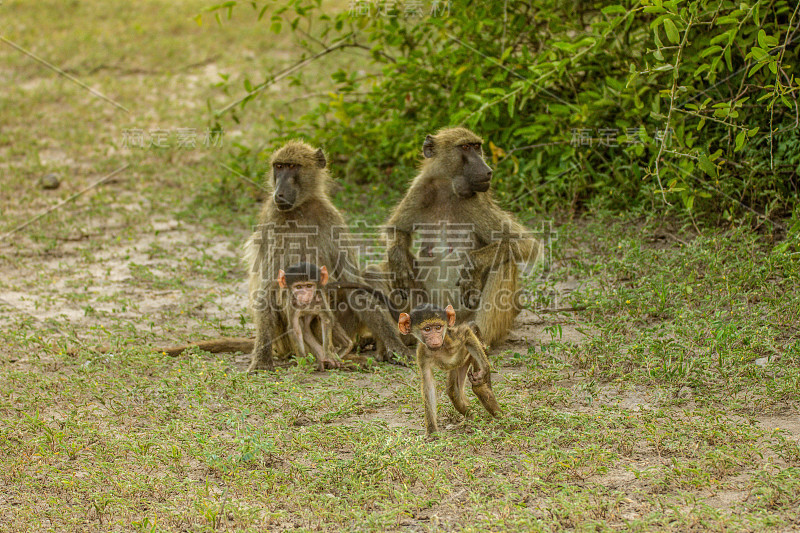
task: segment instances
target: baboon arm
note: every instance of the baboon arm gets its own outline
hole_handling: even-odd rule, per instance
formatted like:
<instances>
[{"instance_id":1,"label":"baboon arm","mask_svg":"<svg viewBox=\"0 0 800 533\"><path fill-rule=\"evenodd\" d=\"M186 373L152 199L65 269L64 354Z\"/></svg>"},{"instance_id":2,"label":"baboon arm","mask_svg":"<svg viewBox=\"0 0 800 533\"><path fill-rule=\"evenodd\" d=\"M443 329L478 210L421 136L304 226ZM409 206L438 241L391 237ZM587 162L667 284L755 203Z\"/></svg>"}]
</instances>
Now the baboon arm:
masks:
<instances>
[{"instance_id":1,"label":"baboon arm","mask_svg":"<svg viewBox=\"0 0 800 533\"><path fill-rule=\"evenodd\" d=\"M502 413L499 405L493 392L491 382L491 369L485 351L477 339L472 338L467 340L466 347L472 358L472 363L474 367L477 363L478 369L477 373L470 373L469 378L474 392L485 409L494 417L500 417Z\"/></svg>"},{"instance_id":2,"label":"baboon arm","mask_svg":"<svg viewBox=\"0 0 800 533\"><path fill-rule=\"evenodd\" d=\"M508 245L505 253L506 257L513 257L513 261L520 263L528 263L533 261L538 257L539 243L537 239L533 237L531 231L521 224L510 214L502 210L490 199L489 203L481 213L482 223L475 225L475 232L479 241L488 245L473 251L473 253L479 252L490 246L486 251L494 256L498 255L497 251L504 244Z\"/></svg>"},{"instance_id":3,"label":"baboon arm","mask_svg":"<svg viewBox=\"0 0 800 533\"><path fill-rule=\"evenodd\" d=\"M395 208L386 225L388 240L387 256L390 269L396 276L396 285L401 288L409 288L414 278L413 265L413 257L411 250L413 239L414 224L420 222L421 213L425 206L430 204L432 197L432 192L429 187L412 185L402 200Z\"/></svg>"},{"instance_id":4,"label":"baboon arm","mask_svg":"<svg viewBox=\"0 0 800 533\"><path fill-rule=\"evenodd\" d=\"M387 257L390 270L394 273L396 286L405 289L410 288L414 279L413 264L413 258L411 252L412 235L404 231L398 230L394 232L393 238L390 241L387 251Z\"/></svg>"},{"instance_id":5,"label":"baboon arm","mask_svg":"<svg viewBox=\"0 0 800 533\"><path fill-rule=\"evenodd\" d=\"M386 225L390 228L409 234L413 232L414 223L419 222L420 207L429 205L431 202L431 191L429 187L412 185L404 197L394 209Z\"/></svg>"},{"instance_id":6,"label":"baboon arm","mask_svg":"<svg viewBox=\"0 0 800 533\"><path fill-rule=\"evenodd\" d=\"M465 347L472 359L472 364L476 371L475 375L482 377L486 377L490 376L491 370L487 355L483 347L473 334L468 336L465 342Z\"/></svg>"}]
</instances>

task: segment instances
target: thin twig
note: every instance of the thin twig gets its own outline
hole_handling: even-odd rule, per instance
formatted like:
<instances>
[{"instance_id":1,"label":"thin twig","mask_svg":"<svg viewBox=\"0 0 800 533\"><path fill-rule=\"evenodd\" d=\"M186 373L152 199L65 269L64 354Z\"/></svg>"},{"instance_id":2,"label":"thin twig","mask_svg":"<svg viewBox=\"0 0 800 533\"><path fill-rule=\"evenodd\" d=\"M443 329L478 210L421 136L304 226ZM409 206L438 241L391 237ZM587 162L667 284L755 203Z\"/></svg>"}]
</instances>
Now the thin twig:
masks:
<instances>
[{"instance_id":1,"label":"thin twig","mask_svg":"<svg viewBox=\"0 0 800 533\"><path fill-rule=\"evenodd\" d=\"M126 164L98 181L76 193L24 223L14 228L1 236L0 241L35 222L73 200L79 196L96 187L102 184L123 171L128 168L131 164Z\"/></svg>"},{"instance_id":2,"label":"thin twig","mask_svg":"<svg viewBox=\"0 0 800 533\"><path fill-rule=\"evenodd\" d=\"M673 83L670 95L670 106L667 117L663 138L657 155L655 161L655 173L660 190L662 194L662 199L666 205L673 205L666 199L666 191L664 190L660 175L660 171L659 162L665 148L672 114L675 107L675 98L677 90L679 68L684 48L688 39L688 34L693 22L693 14L687 24L682 41L678 50L675 64L672 71L673 79Z\"/></svg>"},{"instance_id":3,"label":"thin twig","mask_svg":"<svg viewBox=\"0 0 800 533\"><path fill-rule=\"evenodd\" d=\"M787 47L787 42L792 34L790 35L789 30L800 7L800 3L798 3L790 19L785 39L777 60L775 80L773 91L773 95L775 95L770 106L770 130L769 134L770 146L770 170L774 169L773 149L774 139L773 122L775 102L777 101L777 91L778 91L781 68L781 64Z\"/></svg>"},{"instance_id":4,"label":"thin twig","mask_svg":"<svg viewBox=\"0 0 800 533\"><path fill-rule=\"evenodd\" d=\"M297 71L320 58L334 51L350 47L367 48L362 45L354 43L341 43L327 48L320 52L285 69L274 76L270 79L262 83L246 95L230 103L216 112L217 116L223 114L246 99L251 97L261 92L268 87Z\"/></svg>"}]
</instances>

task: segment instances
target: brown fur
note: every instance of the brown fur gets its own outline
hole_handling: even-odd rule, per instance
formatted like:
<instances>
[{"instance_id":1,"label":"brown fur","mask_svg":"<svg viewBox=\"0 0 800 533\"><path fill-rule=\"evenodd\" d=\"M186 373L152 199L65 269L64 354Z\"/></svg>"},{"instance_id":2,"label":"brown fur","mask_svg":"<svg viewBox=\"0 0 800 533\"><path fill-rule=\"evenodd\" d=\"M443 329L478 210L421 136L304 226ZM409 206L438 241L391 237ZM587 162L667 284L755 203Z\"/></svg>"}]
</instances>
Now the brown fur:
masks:
<instances>
[{"instance_id":1,"label":"brown fur","mask_svg":"<svg viewBox=\"0 0 800 533\"><path fill-rule=\"evenodd\" d=\"M330 304L330 295L328 289L328 273L325 266L321 268L309 263L300 263L280 272L278 282L281 289L279 296L286 321L289 325L294 354L300 355L312 354L316 361L318 370L322 371L328 368L341 368L341 358L349 353L353 346L353 342L336 319ZM340 353L334 350L334 339L342 346ZM313 288L304 290L303 286L310 283Z\"/></svg>"},{"instance_id":2,"label":"brown fur","mask_svg":"<svg viewBox=\"0 0 800 533\"><path fill-rule=\"evenodd\" d=\"M468 378L472 389L485 409L494 417L501 417L501 409L494 395L491 384L491 368L483 345L469 324L455 325L455 313L452 307L448 307L446 311L432 305L426 305L417 308L409 314L402 314L398 325L402 333L409 331L418 338L419 342L417 349L416 358L421 381L421 389L424 406L426 433L432 435L438 431L436 390L433 372L434 368L447 371L447 394L457 411L467 417L469 404L463 389ZM443 342L441 347L433 349L428 346L421 327L437 325L443 328Z\"/></svg>"},{"instance_id":3,"label":"brown fur","mask_svg":"<svg viewBox=\"0 0 800 533\"><path fill-rule=\"evenodd\" d=\"M488 344L494 344L506 335L520 310L514 306L512 297L505 305L497 306L501 297L515 294L519 288L518 262L536 258L540 249L537 239L514 237L526 233L525 228L497 205L490 192L478 192L466 198L459 194L463 182L453 182L463 174L463 160L459 151L460 145L483 143L479 136L464 128L444 129L426 140L424 146L427 157L405 196L395 208L386 225L393 230L389 232L388 266L396 275L396 286L405 289L420 285L431 295L431 301L440 306L452 303L464 320L474 319ZM418 224L439 224L443 222L453 224L472 224L472 230L468 232L470 242L461 244L474 266L460 276L448 274L445 279L420 279L421 269L442 267L448 259L450 250L427 258L422 252L416 259L411 254L412 236ZM421 251L448 247L448 236L444 235L437 241L421 242ZM462 305L462 300L471 290L480 295L477 305ZM498 238L497 232L508 230L505 237Z\"/></svg>"},{"instance_id":4,"label":"brown fur","mask_svg":"<svg viewBox=\"0 0 800 533\"><path fill-rule=\"evenodd\" d=\"M346 256L350 265L358 265L351 248L341 250L333 235L333 227L342 228L341 240L347 238L345 220L326 194L330 178L321 152L301 141L291 141L272 155L272 164L293 164L299 166L295 186L297 197L292 209L283 211L277 208L274 196L267 198L259 217L259 229L271 225L275 238L274 243L260 243L267 234L257 230L245 245L245 260L249 269L251 306L256 327L256 337L250 371L273 369L273 351L281 357L293 351L287 335L288 326L272 289L280 267L303 261L332 266L331 280L362 282L359 273L345 270L340 256ZM337 308L336 317L352 337L363 322L393 352L406 356L408 350L400 341L387 312L373 311L352 311L349 294L340 290L335 303L345 302L346 311ZM281 242L282 238L299 247L290 249ZM304 238L298 240L297 233L306 233ZM269 177L272 184L274 176L272 169Z\"/></svg>"}]
</instances>

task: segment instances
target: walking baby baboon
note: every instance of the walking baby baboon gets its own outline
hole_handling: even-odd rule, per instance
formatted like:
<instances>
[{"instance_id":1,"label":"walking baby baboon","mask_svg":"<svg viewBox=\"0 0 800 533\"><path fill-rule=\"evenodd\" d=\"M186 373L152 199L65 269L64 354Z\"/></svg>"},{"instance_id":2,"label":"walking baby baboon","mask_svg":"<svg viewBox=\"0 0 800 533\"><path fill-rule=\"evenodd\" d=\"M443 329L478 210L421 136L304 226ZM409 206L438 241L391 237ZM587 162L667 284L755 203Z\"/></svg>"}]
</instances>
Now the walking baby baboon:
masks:
<instances>
[{"instance_id":1,"label":"walking baby baboon","mask_svg":"<svg viewBox=\"0 0 800 533\"><path fill-rule=\"evenodd\" d=\"M329 277L326 266L318 267L310 263L302 262L278 271L278 285L283 289L280 297L296 354L305 355L310 351L315 358L320 371L330 368L341 368L341 359L352 350L353 342L335 318L330 303L330 298L327 289ZM333 349L334 340L343 347L338 353Z\"/></svg>"},{"instance_id":2,"label":"walking baby baboon","mask_svg":"<svg viewBox=\"0 0 800 533\"><path fill-rule=\"evenodd\" d=\"M484 347L469 324L455 325L455 311L451 305L445 309L429 304L424 304L413 309L410 314L402 313L399 318L398 325L400 331L405 334L411 333L419 340L416 357L422 384L422 396L424 404L426 433L430 435L438 431L436 410L437 404L436 388L433 373L434 368L448 371L447 386L447 394L458 412L466 416L468 409L468 402L464 393L467 376L474 392L486 410L494 417L499 417L501 412L491 386L491 370Z\"/></svg>"},{"instance_id":3,"label":"walking baby baboon","mask_svg":"<svg viewBox=\"0 0 800 533\"><path fill-rule=\"evenodd\" d=\"M305 261L319 265L329 265L332 280L362 283L353 249L348 244L349 237L343 217L329 199L327 191L329 179L324 153L300 141L290 141L272 155L269 177L274 192L265 202L259 218L259 226L245 245L245 261L249 268L249 287L251 307L256 327L256 337L249 371L273 369L273 349L280 357L291 352L291 344L286 336L288 325L277 300L274 282L283 266ZM346 291L338 291L331 302L336 304L336 318L352 338L363 323L385 346L385 353L379 355L379 359L389 358L392 352L406 358L410 352L401 341L387 311L361 305Z\"/></svg>"},{"instance_id":4,"label":"walking baby baboon","mask_svg":"<svg viewBox=\"0 0 800 533\"><path fill-rule=\"evenodd\" d=\"M502 210L488 191L493 173L482 157L482 139L466 128L443 129L433 136L428 135L423 144L424 159L421 170L386 223L388 240L387 261L389 270L394 273L394 288L408 290L422 286L431 302L440 306L455 305L462 320L474 320L484 335L483 340L490 345L502 339L507 333L520 310L516 299L519 287L519 273L517 263L535 260L539 252L539 244L512 215ZM420 251L416 258L412 253L412 237L415 232L420 235Z\"/></svg>"}]
</instances>

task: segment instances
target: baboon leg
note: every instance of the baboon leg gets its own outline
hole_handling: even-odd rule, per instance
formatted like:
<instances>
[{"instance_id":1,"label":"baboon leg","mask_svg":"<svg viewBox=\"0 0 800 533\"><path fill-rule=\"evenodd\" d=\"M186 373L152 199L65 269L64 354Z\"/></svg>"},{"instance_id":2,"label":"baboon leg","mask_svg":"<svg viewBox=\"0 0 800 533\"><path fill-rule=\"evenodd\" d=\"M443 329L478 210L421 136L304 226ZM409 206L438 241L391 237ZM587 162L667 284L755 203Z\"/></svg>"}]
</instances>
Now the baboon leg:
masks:
<instances>
[{"instance_id":1,"label":"baboon leg","mask_svg":"<svg viewBox=\"0 0 800 533\"><path fill-rule=\"evenodd\" d=\"M322 372L325 368L326 357L322 345L318 343L316 339L310 330L307 330L306 340L308 351L315 357L317 365L317 369ZM308 355L306 352L302 356Z\"/></svg>"},{"instance_id":2,"label":"baboon leg","mask_svg":"<svg viewBox=\"0 0 800 533\"><path fill-rule=\"evenodd\" d=\"M334 319L333 322L333 333L336 341L342 345L342 347L338 353L339 357L342 358L349 354L352 351L354 344L352 340L338 321Z\"/></svg>"},{"instance_id":3,"label":"baboon leg","mask_svg":"<svg viewBox=\"0 0 800 533\"><path fill-rule=\"evenodd\" d=\"M421 369L422 381L422 393L425 412L424 416L426 428L426 433L429 437L438 431L437 416L437 400L435 383L431 367L428 366Z\"/></svg>"},{"instance_id":4,"label":"baboon leg","mask_svg":"<svg viewBox=\"0 0 800 533\"><path fill-rule=\"evenodd\" d=\"M509 261L500 264L496 268L489 272L481 294L479 305L474 320L481 333L481 340L488 346L494 345L505 337L511 329L514 320L520 311L516 304L516 293L519 287L518 274L518 268L514 262Z\"/></svg>"},{"instance_id":5,"label":"baboon leg","mask_svg":"<svg viewBox=\"0 0 800 533\"><path fill-rule=\"evenodd\" d=\"M292 336L296 345L296 349L299 353L296 355L306 355L306 350L304 334L304 326L308 327L308 317L305 317L304 324L301 324L301 320L300 313L295 313L292 319L291 326L288 333Z\"/></svg>"},{"instance_id":6,"label":"baboon leg","mask_svg":"<svg viewBox=\"0 0 800 533\"><path fill-rule=\"evenodd\" d=\"M363 309L363 301L359 302L352 293L347 295L348 303L359 319L372 333L374 337L384 343L385 351L378 354L379 360L404 363L410 360L413 352L401 340L395 324L388 311L370 305L368 309Z\"/></svg>"},{"instance_id":7,"label":"baboon leg","mask_svg":"<svg viewBox=\"0 0 800 533\"><path fill-rule=\"evenodd\" d=\"M464 391L466 379L466 375L470 365L467 363L456 369L449 372L448 374L446 390L449 397L457 411L467 417L469 403L467 399Z\"/></svg>"},{"instance_id":8,"label":"baboon leg","mask_svg":"<svg viewBox=\"0 0 800 533\"><path fill-rule=\"evenodd\" d=\"M275 321L280 320L272 310L263 310L256 316L256 337L253 350L251 363L247 371L251 373L258 371L270 371L274 370L274 365L272 352L273 348L273 335L278 325Z\"/></svg>"}]
</instances>

